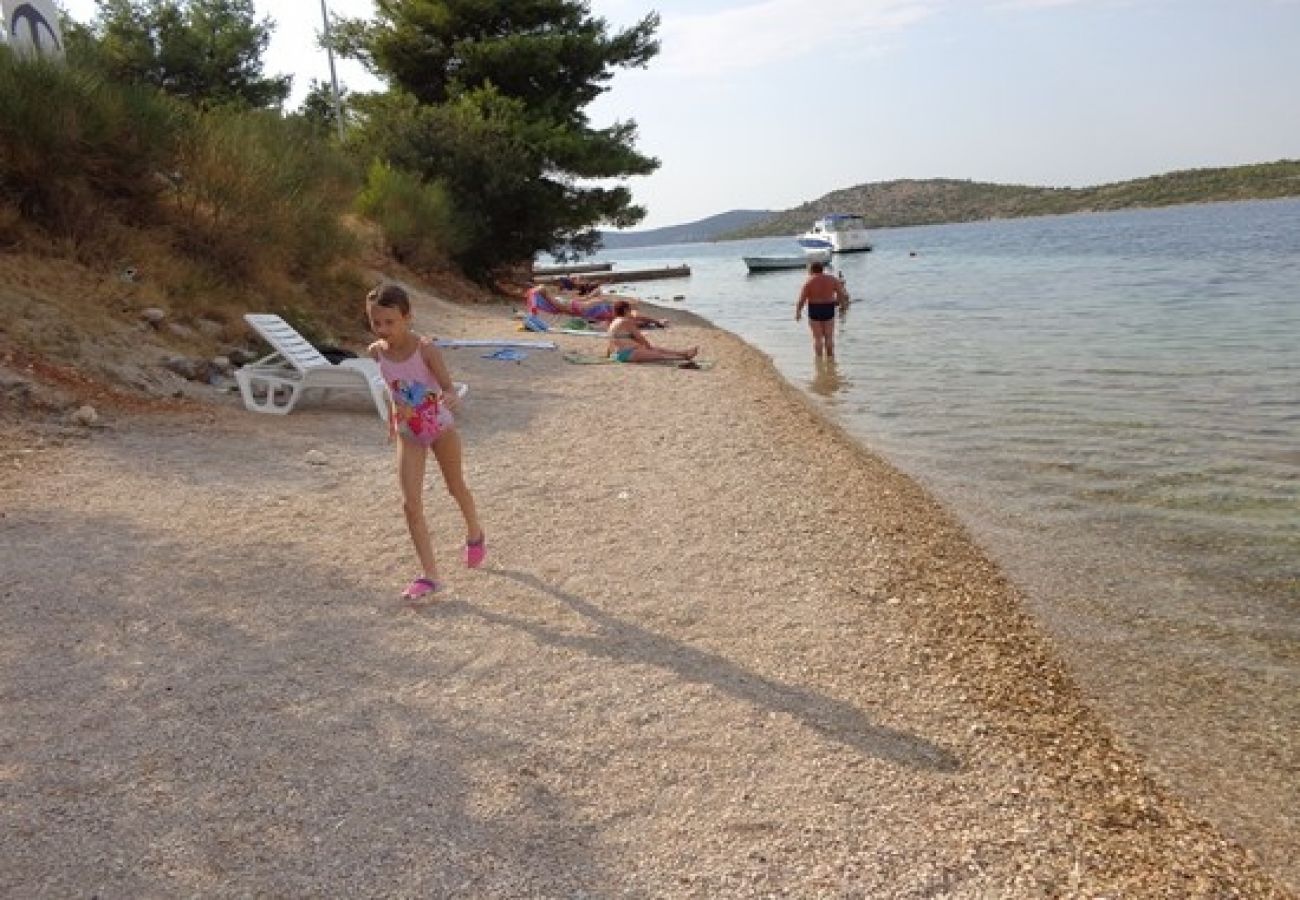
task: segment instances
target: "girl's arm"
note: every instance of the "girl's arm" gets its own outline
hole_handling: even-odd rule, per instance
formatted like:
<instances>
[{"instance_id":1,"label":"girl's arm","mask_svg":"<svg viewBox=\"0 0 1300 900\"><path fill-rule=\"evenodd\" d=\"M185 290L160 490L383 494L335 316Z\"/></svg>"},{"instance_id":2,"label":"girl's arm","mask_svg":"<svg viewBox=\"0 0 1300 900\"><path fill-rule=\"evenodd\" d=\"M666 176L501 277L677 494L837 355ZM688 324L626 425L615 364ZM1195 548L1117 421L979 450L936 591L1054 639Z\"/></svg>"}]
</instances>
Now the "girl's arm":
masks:
<instances>
[{"instance_id":1,"label":"girl's arm","mask_svg":"<svg viewBox=\"0 0 1300 900\"><path fill-rule=\"evenodd\" d=\"M396 411L391 393L392 392L385 390L388 411L387 424L388 438L390 442L396 440L397 436L396 421ZM378 364L381 350L381 341L376 341L369 345L366 352L368 356Z\"/></svg>"},{"instance_id":2,"label":"girl's arm","mask_svg":"<svg viewBox=\"0 0 1300 900\"><path fill-rule=\"evenodd\" d=\"M455 391L455 387L448 369L442 355L431 338L421 338L420 351L426 364L438 383L443 393L443 400L454 409L459 399Z\"/></svg>"}]
</instances>

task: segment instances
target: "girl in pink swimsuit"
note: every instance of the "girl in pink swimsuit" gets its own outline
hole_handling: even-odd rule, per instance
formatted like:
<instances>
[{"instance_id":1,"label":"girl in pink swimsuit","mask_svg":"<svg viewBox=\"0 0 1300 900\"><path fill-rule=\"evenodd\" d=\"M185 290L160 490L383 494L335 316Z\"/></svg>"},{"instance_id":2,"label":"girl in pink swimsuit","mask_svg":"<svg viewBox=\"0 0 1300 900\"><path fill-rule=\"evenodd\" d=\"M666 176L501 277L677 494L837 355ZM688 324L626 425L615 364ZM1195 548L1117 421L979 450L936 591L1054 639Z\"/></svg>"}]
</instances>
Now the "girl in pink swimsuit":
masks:
<instances>
[{"instance_id":1,"label":"girl in pink swimsuit","mask_svg":"<svg viewBox=\"0 0 1300 900\"><path fill-rule=\"evenodd\" d=\"M431 451L437 460L448 489L465 518L467 533L463 559L471 569L481 565L486 554L485 538L472 495L464 479L460 436L454 426L453 409L458 401L448 369L434 343L411 331L410 299L401 287L389 284L373 289L367 296L366 307L371 329L380 338L369 347L369 354L378 364L391 399L390 438L396 439L398 472L406 523L423 571L403 590L403 598L418 599L442 590L423 506L423 491L427 457Z\"/></svg>"}]
</instances>

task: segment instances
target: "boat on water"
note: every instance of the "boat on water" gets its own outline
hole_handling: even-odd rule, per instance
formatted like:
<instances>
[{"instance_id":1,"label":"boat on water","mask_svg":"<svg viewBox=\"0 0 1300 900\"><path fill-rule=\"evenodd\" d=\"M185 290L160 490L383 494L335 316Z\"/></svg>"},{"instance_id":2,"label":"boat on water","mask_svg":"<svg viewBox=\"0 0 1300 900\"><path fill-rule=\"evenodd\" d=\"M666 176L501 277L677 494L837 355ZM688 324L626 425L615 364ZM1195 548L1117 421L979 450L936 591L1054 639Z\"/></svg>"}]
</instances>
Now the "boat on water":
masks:
<instances>
[{"instance_id":1,"label":"boat on water","mask_svg":"<svg viewBox=\"0 0 1300 900\"><path fill-rule=\"evenodd\" d=\"M746 256L742 258L750 272L770 271L806 268L810 263L817 262L827 263L831 257L831 251L814 249L803 253L790 255Z\"/></svg>"},{"instance_id":2,"label":"boat on water","mask_svg":"<svg viewBox=\"0 0 1300 900\"><path fill-rule=\"evenodd\" d=\"M811 229L798 238L798 243L807 250L824 250L835 252L868 251L873 248L863 217L855 214L830 214L817 219Z\"/></svg>"}]
</instances>

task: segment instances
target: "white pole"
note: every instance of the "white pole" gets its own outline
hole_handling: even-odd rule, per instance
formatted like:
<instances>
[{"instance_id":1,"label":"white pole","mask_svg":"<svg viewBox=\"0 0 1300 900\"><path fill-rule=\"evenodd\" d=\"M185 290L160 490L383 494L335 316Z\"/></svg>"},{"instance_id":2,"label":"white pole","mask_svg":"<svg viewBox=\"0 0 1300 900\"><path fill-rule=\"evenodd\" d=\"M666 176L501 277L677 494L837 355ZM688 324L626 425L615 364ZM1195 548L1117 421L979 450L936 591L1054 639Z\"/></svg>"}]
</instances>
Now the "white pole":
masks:
<instances>
[{"instance_id":1,"label":"white pole","mask_svg":"<svg viewBox=\"0 0 1300 900\"><path fill-rule=\"evenodd\" d=\"M339 87L334 58L330 41L330 25L326 0L321 0L321 7L324 31L323 35L326 47L331 79L333 104L338 135L341 142L344 137L344 126Z\"/></svg>"}]
</instances>

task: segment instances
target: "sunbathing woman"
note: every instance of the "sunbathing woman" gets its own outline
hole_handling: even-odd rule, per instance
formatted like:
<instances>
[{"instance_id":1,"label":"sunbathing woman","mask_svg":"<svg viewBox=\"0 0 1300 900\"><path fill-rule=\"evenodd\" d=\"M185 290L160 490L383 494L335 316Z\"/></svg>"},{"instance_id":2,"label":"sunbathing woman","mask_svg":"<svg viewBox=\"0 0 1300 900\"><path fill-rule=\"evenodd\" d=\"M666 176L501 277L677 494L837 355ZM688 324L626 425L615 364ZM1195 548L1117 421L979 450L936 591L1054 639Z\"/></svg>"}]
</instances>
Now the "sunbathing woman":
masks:
<instances>
[{"instance_id":1,"label":"sunbathing woman","mask_svg":"<svg viewBox=\"0 0 1300 900\"><path fill-rule=\"evenodd\" d=\"M560 276L555 283L561 291L570 294L575 294L580 297L586 297L593 294L600 293L602 289L599 283L590 281L579 276L574 277L566 276Z\"/></svg>"},{"instance_id":2,"label":"sunbathing woman","mask_svg":"<svg viewBox=\"0 0 1300 900\"><path fill-rule=\"evenodd\" d=\"M641 333L630 305L625 299L614 302L616 318L609 325L609 342L606 355L617 361L627 363L659 362L671 360L678 361L690 361L698 354L698 347L691 347L685 350L673 350L654 346Z\"/></svg>"},{"instance_id":3,"label":"sunbathing woman","mask_svg":"<svg viewBox=\"0 0 1300 900\"><path fill-rule=\"evenodd\" d=\"M598 296L587 298L567 296L548 285L535 285L525 293L526 310L533 315L542 314L569 315L595 322L610 322L616 317L615 307L618 302L628 302L625 298L615 299ZM633 310L631 316L643 327L667 327L666 321L642 315Z\"/></svg>"}]
</instances>

